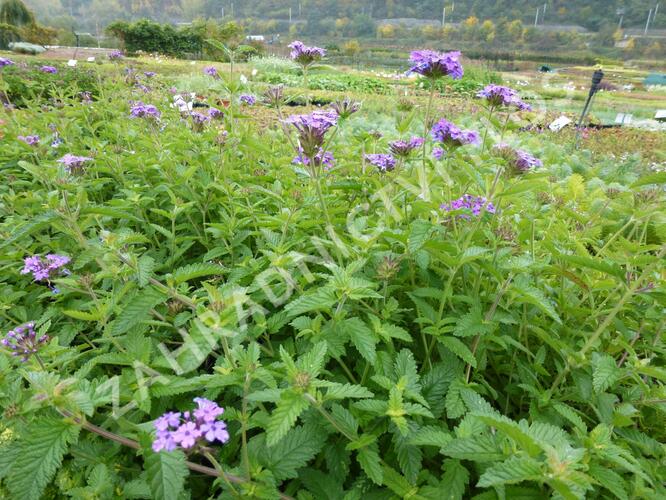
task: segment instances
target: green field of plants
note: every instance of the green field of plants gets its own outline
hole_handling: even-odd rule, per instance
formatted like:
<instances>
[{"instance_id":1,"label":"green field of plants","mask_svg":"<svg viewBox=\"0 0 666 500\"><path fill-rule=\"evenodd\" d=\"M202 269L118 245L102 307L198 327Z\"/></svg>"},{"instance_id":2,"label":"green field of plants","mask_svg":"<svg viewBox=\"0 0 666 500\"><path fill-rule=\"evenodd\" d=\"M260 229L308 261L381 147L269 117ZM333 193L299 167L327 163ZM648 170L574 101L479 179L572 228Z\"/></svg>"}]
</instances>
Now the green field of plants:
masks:
<instances>
[{"instance_id":1,"label":"green field of plants","mask_svg":"<svg viewBox=\"0 0 666 500\"><path fill-rule=\"evenodd\" d=\"M585 102L576 98L555 105L536 83L512 91L500 75L451 54L415 50L404 64L412 73L325 66L324 50L293 42L291 59L265 58L238 65L127 57L117 50L98 62L69 66L62 61L0 53L0 338L0 497L11 499L413 499L666 499L666 289L665 132L632 129L548 131L544 126L562 110L580 110ZM598 103L613 110L613 94L603 94Z\"/></svg>"}]
</instances>

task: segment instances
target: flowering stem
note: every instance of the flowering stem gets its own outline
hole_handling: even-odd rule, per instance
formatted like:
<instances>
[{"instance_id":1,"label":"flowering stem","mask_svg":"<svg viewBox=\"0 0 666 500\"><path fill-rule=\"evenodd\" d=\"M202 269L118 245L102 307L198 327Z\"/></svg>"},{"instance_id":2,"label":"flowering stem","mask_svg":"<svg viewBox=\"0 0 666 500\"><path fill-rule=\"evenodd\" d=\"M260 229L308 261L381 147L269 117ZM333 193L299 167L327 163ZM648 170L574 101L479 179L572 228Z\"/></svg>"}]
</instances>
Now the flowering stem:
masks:
<instances>
[{"instance_id":1,"label":"flowering stem","mask_svg":"<svg viewBox=\"0 0 666 500\"><path fill-rule=\"evenodd\" d=\"M430 80L431 86L430 92L427 105L424 119L423 146L422 155L423 165L425 169L426 147L426 140L429 123L430 119L430 115L435 93L436 89L434 80Z\"/></svg>"},{"instance_id":2,"label":"flowering stem","mask_svg":"<svg viewBox=\"0 0 666 500\"><path fill-rule=\"evenodd\" d=\"M656 266L660 264L662 259L666 253L666 245L664 245L659 253L653 261L653 263L645 269L638 279L634 281L633 285L628 288L625 293L595 331L588 339L582 348L577 353L580 358L583 358L587 352L592 348L606 330L609 324L613 321L624 305L636 292L641 286L646 277L650 275ZM567 359L566 365L558 374L549 391L551 395L568 374L572 368L571 361ZM626 286L623 283L622 287Z\"/></svg>"},{"instance_id":3,"label":"flowering stem","mask_svg":"<svg viewBox=\"0 0 666 500\"><path fill-rule=\"evenodd\" d=\"M332 226L331 220L324 200L321 185L320 176L315 173L315 185L318 198L324 215L328 226ZM309 159L310 164L314 166L314 158Z\"/></svg>"},{"instance_id":4,"label":"flowering stem","mask_svg":"<svg viewBox=\"0 0 666 500\"><path fill-rule=\"evenodd\" d=\"M224 472L222 467L212 454L208 451L203 451L203 455L212 463L215 469L220 473L220 477L225 481L229 488L234 494L234 495L239 496L238 491L234 487L232 483Z\"/></svg>"},{"instance_id":5,"label":"flowering stem","mask_svg":"<svg viewBox=\"0 0 666 500\"><path fill-rule=\"evenodd\" d=\"M513 278L513 274L510 274L496 295L495 299L491 307L488 312L484 318L484 322L488 322L492 320L500 300L501 299ZM477 350L481 339L481 334L477 334L473 342L472 350L472 355L475 356ZM466 369L466 384L470 381L472 365L468 362Z\"/></svg>"},{"instance_id":6,"label":"flowering stem","mask_svg":"<svg viewBox=\"0 0 666 500\"><path fill-rule=\"evenodd\" d=\"M504 141L503 140L504 135L506 131L510 117L510 115L509 111L507 111L507 115L504 122L501 132L500 138L500 142Z\"/></svg>"},{"instance_id":7,"label":"flowering stem","mask_svg":"<svg viewBox=\"0 0 666 500\"><path fill-rule=\"evenodd\" d=\"M342 429L337 422L310 393L305 393L304 396L306 400L312 404L333 427L350 441L354 441L356 438L352 436Z\"/></svg>"},{"instance_id":8,"label":"flowering stem","mask_svg":"<svg viewBox=\"0 0 666 500\"><path fill-rule=\"evenodd\" d=\"M242 410L242 426L241 430L242 448L242 457L246 473L247 479L251 481L251 473L248 449L247 444L247 425L248 421L247 410L247 396L249 391L251 380L250 374L246 372L243 389Z\"/></svg>"},{"instance_id":9,"label":"flowering stem","mask_svg":"<svg viewBox=\"0 0 666 500\"><path fill-rule=\"evenodd\" d=\"M136 450L140 450L141 446L138 442L111 432L104 429L75 416L74 414L67 410L55 408L63 417L68 418L88 431L120 444ZM219 469L209 467L186 460L185 464L190 470L214 477L220 477L228 483L239 484L251 484L250 482L238 476L228 473L226 473ZM278 497L282 500L295 500L287 495L280 493ZM210 463L217 463L212 461Z\"/></svg>"},{"instance_id":10,"label":"flowering stem","mask_svg":"<svg viewBox=\"0 0 666 500\"><path fill-rule=\"evenodd\" d=\"M43 371L47 371L45 364L38 353L35 353L35 358Z\"/></svg>"},{"instance_id":11,"label":"flowering stem","mask_svg":"<svg viewBox=\"0 0 666 500\"><path fill-rule=\"evenodd\" d=\"M489 128L492 124L492 117L494 110L494 106L490 106L488 120L489 122L484 131L484 134L482 144L482 154L485 150L486 146L486 142Z\"/></svg>"},{"instance_id":12,"label":"flowering stem","mask_svg":"<svg viewBox=\"0 0 666 500\"><path fill-rule=\"evenodd\" d=\"M308 75L307 66L304 65L302 70L303 72L303 82L305 89L305 102L306 108L310 103L309 92L308 79Z\"/></svg>"}]
</instances>

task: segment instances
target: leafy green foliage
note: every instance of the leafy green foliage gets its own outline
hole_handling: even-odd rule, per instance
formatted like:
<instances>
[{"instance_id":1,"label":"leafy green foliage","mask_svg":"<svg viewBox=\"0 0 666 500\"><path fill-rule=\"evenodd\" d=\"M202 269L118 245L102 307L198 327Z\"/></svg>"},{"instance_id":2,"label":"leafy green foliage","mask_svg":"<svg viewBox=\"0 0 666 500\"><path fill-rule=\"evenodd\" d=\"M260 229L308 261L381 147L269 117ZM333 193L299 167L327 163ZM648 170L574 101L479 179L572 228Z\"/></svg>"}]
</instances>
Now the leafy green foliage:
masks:
<instances>
[{"instance_id":1,"label":"leafy green foliage","mask_svg":"<svg viewBox=\"0 0 666 500\"><path fill-rule=\"evenodd\" d=\"M178 500L184 488L184 481L188 473L185 463L185 456L180 450L167 453L156 453L150 452L145 459L145 467L152 497L158 500Z\"/></svg>"},{"instance_id":2,"label":"leafy green foliage","mask_svg":"<svg viewBox=\"0 0 666 500\"><path fill-rule=\"evenodd\" d=\"M440 160L431 159L431 141L387 173L376 171L363 154L388 151L389 141L423 135L428 98L420 80L397 80L329 69L312 70L308 86L359 93L364 107L326 134L336 166L321 172L293 163L295 132L280 125L288 110L238 104L238 93L263 93L266 82L203 75L201 66L131 59L136 68L165 70L152 78L123 71L122 63L95 64L94 102L81 103L76 77L36 75L19 66L2 69L3 85L27 91L4 124L0 159L7 182L0 184L0 333L32 320L39 335L49 336L25 362L0 352L0 496L10 498L278 498L447 498L660 498L666 495L663 484L664 441L664 243L666 239L662 177L643 159L594 154L517 130L532 115L514 114L503 139L535 154L545 163L540 170L518 173L490 148L501 136L502 110L488 122L487 147L461 147ZM152 452L156 418L168 411L191 412L200 396L222 405L230 440L183 450ZM430 118L441 118L443 108L459 126L484 132L485 118L466 111L479 104L436 94ZM197 88L196 110L224 106L225 117L200 125L170 106L169 88L188 89ZM67 271L40 282L21 272L27 255L68 255ZM492 199L497 212L458 217L439 207L467 193ZM163 112L159 122L129 118L129 100L155 104ZM92 157L81 172L71 175L56 161L67 152ZM303 76L289 69L275 78L290 84L287 95L303 94ZM483 72L471 71L469 90L487 82ZM30 147L17 137L39 133L42 143ZM410 92L409 101L392 97L398 84ZM260 71L256 79L273 80L272 71ZM136 87L132 75L152 89Z\"/></svg>"},{"instance_id":3,"label":"leafy green foliage","mask_svg":"<svg viewBox=\"0 0 666 500\"><path fill-rule=\"evenodd\" d=\"M7 481L13 496L17 498L40 498L47 484L52 480L66 453L69 445L77 439L79 431L78 427L62 420L51 417L37 421L27 426L25 430L25 437L19 442Z\"/></svg>"}]
</instances>

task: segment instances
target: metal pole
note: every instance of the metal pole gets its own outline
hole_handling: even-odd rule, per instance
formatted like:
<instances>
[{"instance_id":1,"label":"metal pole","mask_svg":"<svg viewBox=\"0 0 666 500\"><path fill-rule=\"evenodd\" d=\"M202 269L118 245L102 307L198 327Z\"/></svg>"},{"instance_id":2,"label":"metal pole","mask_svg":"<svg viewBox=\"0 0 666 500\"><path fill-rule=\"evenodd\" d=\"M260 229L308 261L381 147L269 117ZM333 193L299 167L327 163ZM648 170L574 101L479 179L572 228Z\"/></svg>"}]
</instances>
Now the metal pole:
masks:
<instances>
[{"instance_id":1,"label":"metal pole","mask_svg":"<svg viewBox=\"0 0 666 500\"><path fill-rule=\"evenodd\" d=\"M291 25L292 21L292 9L290 6L289 11L289 22Z\"/></svg>"},{"instance_id":2,"label":"metal pole","mask_svg":"<svg viewBox=\"0 0 666 500\"><path fill-rule=\"evenodd\" d=\"M547 3L544 3L542 15L542 24L546 23L545 22L545 16L547 8Z\"/></svg>"},{"instance_id":3,"label":"metal pole","mask_svg":"<svg viewBox=\"0 0 666 500\"><path fill-rule=\"evenodd\" d=\"M619 23L618 28L618 30L622 28L623 21L624 15L622 15L621 14Z\"/></svg>"},{"instance_id":4,"label":"metal pole","mask_svg":"<svg viewBox=\"0 0 666 500\"><path fill-rule=\"evenodd\" d=\"M537 8L534 24L535 28L537 26L538 20L540 9L541 8Z\"/></svg>"},{"instance_id":5,"label":"metal pole","mask_svg":"<svg viewBox=\"0 0 666 500\"><path fill-rule=\"evenodd\" d=\"M647 35L650 21L652 14L653 10L651 9L650 9L647 20L645 28L644 35Z\"/></svg>"},{"instance_id":6,"label":"metal pole","mask_svg":"<svg viewBox=\"0 0 666 500\"><path fill-rule=\"evenodd\" d=\"M446 22L446 7L443 7L442 24L442 26L443 28Z\"/></svg>"}]
</instances>

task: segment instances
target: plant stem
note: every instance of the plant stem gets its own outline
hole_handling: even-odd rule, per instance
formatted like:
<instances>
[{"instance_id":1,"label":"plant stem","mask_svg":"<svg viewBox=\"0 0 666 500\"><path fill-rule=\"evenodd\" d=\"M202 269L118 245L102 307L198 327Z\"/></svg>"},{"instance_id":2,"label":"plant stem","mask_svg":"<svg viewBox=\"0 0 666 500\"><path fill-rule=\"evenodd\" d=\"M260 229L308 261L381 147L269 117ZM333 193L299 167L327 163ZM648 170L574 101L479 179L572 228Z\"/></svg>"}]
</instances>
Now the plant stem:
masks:
<instances>
[{"instance_id":1,"label":"plant stem","mask_svg":"<svg viewBox=\"0 0 666 500\"><path fill-rule=\"evenodd\" d=\"M141 447L138 442L111 432L104 429L75 416L74 414L67 410L55 408L63 417L70 419L87 430L102 437L139 451ZM190 470L214 477L218 477L222 478L229 483L238 484L250 484L250 482L238 476L213 468L189 461L185 461L186 465ZM279 498L283 500L295 500L287 495L280 493Z\"/></svg>"}]
</instances>

